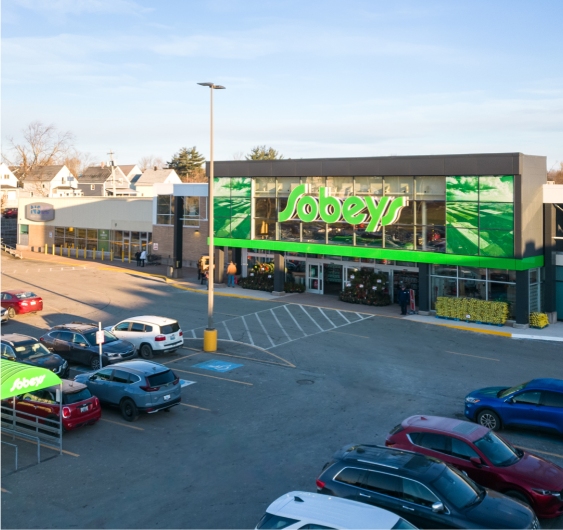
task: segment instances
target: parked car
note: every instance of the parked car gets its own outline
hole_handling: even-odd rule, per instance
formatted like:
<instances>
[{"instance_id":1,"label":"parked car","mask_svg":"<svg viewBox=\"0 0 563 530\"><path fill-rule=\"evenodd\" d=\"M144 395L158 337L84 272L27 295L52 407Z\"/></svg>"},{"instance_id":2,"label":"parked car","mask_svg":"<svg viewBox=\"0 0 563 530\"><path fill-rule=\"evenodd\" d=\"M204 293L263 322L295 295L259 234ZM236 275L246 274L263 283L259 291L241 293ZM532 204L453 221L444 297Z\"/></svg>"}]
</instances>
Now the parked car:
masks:
<instances>
[{"instance_id":1,"label":"parked car","mask_svg":"<svg viewBox=\"0 0 563 530\"><path fill-rule=\"evenodd\" d=\"M8 318L14 318L16 314L22 314L32 312L37 312L43 310L43 301L41 297L30 291L22 290L10 290L1 292L1 306L8 310Z\"/></svg>"},{"instance_id":2,"label":"parked car","mask_svg":"<svg viewBox=\"0 0 563 530\"><path fill-rule=\"evenodd\" d=\"M464 472L477 483L500 492L529 504L540 518L553 518L563 515L563 468L543 458L514 447L485 427L460 420L431 416L413 416L408 418L390 432L386 439L386 446L413 451L433 457L438 458Z\"/></svg>"},{"instance_id":3,"label":"parked car","mask_svg":"<svg viewBox=\"0 0 563 530\"><path fill-rule=\"evenodd\" d=\"M69 374L69 366L67 361L47 349L43 344L33 337L25 335L12 333L2 335L0 343L1 358L43 368L50 370L62 378L67 378Z\"/></svg>"},{"instance_id":4,"label":"parked car","mask_svg":"<svg viewBox=\"0 0 563 530\"><path fill-rule=\"evenodd\" d=\"M8 317L8 311L6 308L2 307L1 306L0 312L1 318L0 316L0 321L3 322L8 322L9 318Z\"/></svg>"},{"instance_id":5,"label":"parked car","mask_svg":"<svg viewBox=\"0 0 563 530\"><path fill-rule=\"evenodd\" d=\"M17 218L18 213L18 209L16 208L6 208L3 213L3 217L7 219L10 218Z\"/></svg>"},{"instance_id":6,"label":"parked car","mask_svg":"<svg viewBox=\"0 0 563 530\"><path fill-rule=\"evenodd\" d=\"M150 315L131 317L116 324L116 325L104 328L120 339L126 340L133 343L139 355L145 359L151 359L155 353L169 353L177 350L183 343L183 333L177 321L169 318Z\"/></svg>"},{"instance_id":7,"label":"parked car","mask_svg":"<svg viewBox=\"0 0 563 530\"><path fill-rule=\"evenodd\" d=\"M91 425L97 422L101 416L101 407L98 398L92 395L86 385L73 381L62 379L62 426L64 431L69 431L87 425ZM44 419L43 424L53 429L59 429L60 413L60 404L57 400L58 385L44 389L32 391L15 397L15 403L16 417L30 421L34 421L34 415ZM14 406L11 398L2 401L4 414L10 408ZM55 432L49 429L50 434Z\"/></svg>"},{"instance_id":8,"label":"parked car","mask_svg":"<svg viewBox=\"0 0 563 530\"><path fill-rule=\"evenodd\" d=\"M493 430L499 430L504 427L517 426L547 429L563 434L563 379L535 379L513 387L490 387L473 391L465 397L465 417Z\"/></svg>"},{"instance_id":9,"label":"parked car","mask_svg":"<svg viewBox=\"0 0 563 530\"><path fill-rule=\"evenodd\" d=\"M39 338L43 344L65 359L71 361L88 366L95 370L100 368L99 346L96 342L96 334L98 327L94 324L76 322L72 323L54 326L51 330ZM133 344L119 339L107 331L104 331L104 342L102 346L102 352L103 366L131 359L135 356L135 348Z\"/></svg>"},{"instance_id":10,"label":"parked car","mask_svg":"<svg viewBox=\"0 0 563 530\"><path fill-rule=\"evenodd\" d=\"M374 445L349 445L337 452L331 462L327 463L317 479L317 492L367 503L392 511L420 528L486 528L490 529L527 528L539 528L538 519L529 507L502 494L481 487L459 471L438 460L408 451L402 451Z\"/></svg>"},{"instance_id":11,"label":"parked car","mask_svg":"<svg viewBox=\"0 0 563 530\"><path fill-rule=\"evenodd\" d=\"M362 503L336 497L301 491L294 491L283 495L271 503L255 529L285 529L296 528L318 529L322 528L339 529L415 529L415 527L397 515L389 511Z\"/></svg>"},{"instance_id":12,"label":"parked car","mask_svg":"<svg viewBox=\"0 0 563 530\"><path fill-rule=\"evenodd\" d=\"M179 379L174 372L165 366L151 361L135 360L120 363L97 371L92 374L81 374L75 377L75 381L86 384L92 393L99 398L102 403L119 407L123 418L129 421L135 421L141 413L153 413L163 410L167 410L181 402L181 387L179 383Z\"/></svg>"}]
</instances>

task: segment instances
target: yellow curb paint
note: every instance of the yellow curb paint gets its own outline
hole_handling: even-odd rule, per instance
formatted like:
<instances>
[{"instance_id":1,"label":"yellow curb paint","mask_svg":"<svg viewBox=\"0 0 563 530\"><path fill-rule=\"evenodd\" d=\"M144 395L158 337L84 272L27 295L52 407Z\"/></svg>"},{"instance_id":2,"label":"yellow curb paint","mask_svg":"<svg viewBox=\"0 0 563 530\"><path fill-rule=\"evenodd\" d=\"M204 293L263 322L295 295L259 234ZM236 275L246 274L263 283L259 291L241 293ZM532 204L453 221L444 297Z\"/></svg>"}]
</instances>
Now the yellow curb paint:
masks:
<instances>
[{"instance_id":1,"label":"yellow curb paint","mask_svg":"<svg viewBox=\"0 0 563 530\"><path fill-rule=\"evenodd\" d=\"M192 405L191 405L184 403L180 403L180 405L187 407L193 408L206 411L211 411L211 409L209 409Z\"/></svg>"},{"instance_id":2,"label":"yellow curb paint","mask_svg":"<svg viewBox=\"0 0 563 530\"><path fill-rule=\"evenodd\" d=\"M139 427L137 427L119 422L114 421L103 418L100 418L100 421L102 421L130 428L135 430L144 431L144 429Z\"/></svg>"},{"instance_id":3,"label":"yellow curb paint","mask_svg":"<svg viewBox=\"0 0 563 530\"><path fill-rule=\"evenodd\" d=\"M512 338L512 333L498 331L490 330L485 330L477 328L473 328L461 326L446 324L440 324L436 323L434 325L467 331L492 335L501 336L505 337Z\"/></svg>"}]
</instances>

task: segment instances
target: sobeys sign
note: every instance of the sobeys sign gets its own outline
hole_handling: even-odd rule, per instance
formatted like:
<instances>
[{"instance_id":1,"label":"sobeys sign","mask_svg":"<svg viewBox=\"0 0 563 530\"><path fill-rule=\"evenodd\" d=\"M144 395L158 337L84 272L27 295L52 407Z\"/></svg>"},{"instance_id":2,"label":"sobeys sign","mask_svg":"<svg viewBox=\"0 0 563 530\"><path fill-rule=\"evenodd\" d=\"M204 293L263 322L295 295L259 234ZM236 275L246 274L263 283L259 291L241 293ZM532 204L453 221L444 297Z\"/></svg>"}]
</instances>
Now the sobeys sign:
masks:
<instances>
[{"instance_id":1,"label":"sobeys sign","mask_svg":"<svg viewBox=\"0 0 563 530\"><path fill-rule=\"evenodd\" d=\"M301 184L291 191L286 209L279 213L278 221L282 222L297 218L304 222L312 222L320 219L327 223L334 223L340 221L344 221L354 225L367 223L366 232L376 232L383 226L391 225L398 220L402 208L408 205L408 198L384 196L379 199L371 196L352 196L342 199L330 195L330 188L320 187L318 198L307 194L307 184Z\"/></svg>"}]
</instances>

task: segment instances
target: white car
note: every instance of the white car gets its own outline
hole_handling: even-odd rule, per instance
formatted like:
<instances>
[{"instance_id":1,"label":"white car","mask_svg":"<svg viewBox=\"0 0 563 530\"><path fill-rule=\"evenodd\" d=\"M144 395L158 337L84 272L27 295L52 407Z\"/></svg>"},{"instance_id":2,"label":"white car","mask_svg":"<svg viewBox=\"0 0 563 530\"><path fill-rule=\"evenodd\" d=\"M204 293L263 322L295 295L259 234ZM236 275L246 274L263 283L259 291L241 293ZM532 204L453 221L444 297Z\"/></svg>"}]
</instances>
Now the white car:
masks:
<instances>
[{"instance_id":1,"label":"white car","mask_svg":"<svg viewBox=\"0 0 563 530\"><path fill-rule=\"evenodd\" d=\"M113 326L104 328L112 333L120 339L128 341L134 344L137 352L143 359L152 359L155 353L169 353L174 351L183 345L183 333L177 321L169 318L151 315L145 315L132 317L122 321Z\"/></svg>"},{"instance_id":2,"label":"white car","mask_svg":"<svg viewBox=\"0 0 563 530\"><path fill-rule=\"evenodd\" d=\"M345 529L416 529L413 525L392 512L367 504L332 496L314 493L298 491L294 491L281 496L272 503L256 527L256 529L273 529L322 528Z\"/></svg>"}]
</instances>

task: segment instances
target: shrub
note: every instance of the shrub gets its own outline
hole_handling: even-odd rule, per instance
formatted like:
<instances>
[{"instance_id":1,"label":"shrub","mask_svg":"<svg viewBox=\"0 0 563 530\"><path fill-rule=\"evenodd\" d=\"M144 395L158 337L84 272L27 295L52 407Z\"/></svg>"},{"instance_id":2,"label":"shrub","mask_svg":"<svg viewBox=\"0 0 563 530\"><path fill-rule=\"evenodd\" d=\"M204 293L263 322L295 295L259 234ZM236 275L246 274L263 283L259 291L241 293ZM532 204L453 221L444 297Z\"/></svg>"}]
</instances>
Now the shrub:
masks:
<instances>
[{"instance_id":1,"label":"shrub","mask_svg":"<svg viewBox=\"0 0 563 530\"><path fill-rule=\"evenodd\" d=\"M391 301L389 294L388 279L387 274L380 272L374 272L374 270L365 268L355 273L339 296L339 299L345 302L376 306L383 306L390 305Z\"/></svg>"}]
</instances>

